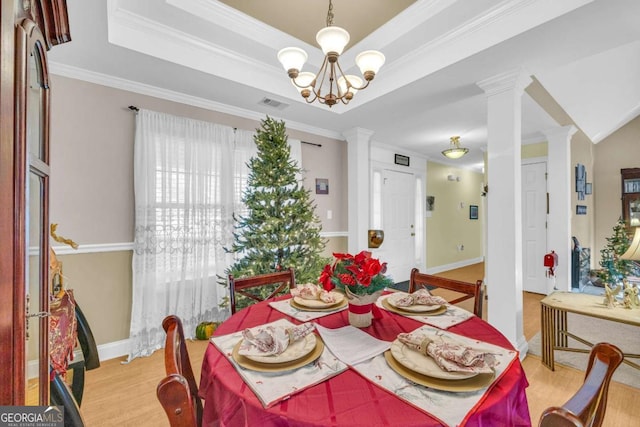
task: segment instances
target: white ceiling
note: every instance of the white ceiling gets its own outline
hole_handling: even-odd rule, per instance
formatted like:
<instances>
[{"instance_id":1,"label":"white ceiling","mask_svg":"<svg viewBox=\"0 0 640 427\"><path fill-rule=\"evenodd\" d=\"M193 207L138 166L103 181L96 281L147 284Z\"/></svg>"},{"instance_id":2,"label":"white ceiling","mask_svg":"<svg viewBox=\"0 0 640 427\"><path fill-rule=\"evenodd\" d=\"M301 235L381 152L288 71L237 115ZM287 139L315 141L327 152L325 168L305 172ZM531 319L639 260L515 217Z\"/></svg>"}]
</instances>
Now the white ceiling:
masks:
<instances>
[{"instance_id":1,"label":"white ceiling","mask_svg":"<svg viewBox=\"0 0 640 427\"><path fill-rule=\"evenodd\" d=\"M486 98L476 82L517 68L535 77L595 144L640 114L640 0L405 0L388 9L389 0L333 0L335 23L356 35L339 60L344 70L359 75L353 60L361 50L374 49L384 52L387 61L367 90L358 92L349 106L306 104L293 87L276 58L277 51L286 46L303 47L310 55L304 70L317 71L322 60L320 48L301 40L309 40L308 28L320 29L324 24L328 1L260 0L270 8L250 11L261 21L227 5L250 7L253 2L238 0L113 0L99 1L67 0L72 42L55 47L49 54L51 72L256 119L269 115L286 121L288 127L341 139L344 131L356 127L372 130L375 142L397 146L398 153L420 154L435 161L448 162L439 152L448 147L450 136L461 135L461 145L470 148L470 154L450 164L479 169L487 143ZM544 141L543 132L557 125L526 93L523 99L522 139L524 143ZM286 107L279 109L259 104L264 97L282 102ZM314 7L313 13L296 10L295 6ZM371 22L381 26L371 32Z\"/></svg>"}]
</instances>

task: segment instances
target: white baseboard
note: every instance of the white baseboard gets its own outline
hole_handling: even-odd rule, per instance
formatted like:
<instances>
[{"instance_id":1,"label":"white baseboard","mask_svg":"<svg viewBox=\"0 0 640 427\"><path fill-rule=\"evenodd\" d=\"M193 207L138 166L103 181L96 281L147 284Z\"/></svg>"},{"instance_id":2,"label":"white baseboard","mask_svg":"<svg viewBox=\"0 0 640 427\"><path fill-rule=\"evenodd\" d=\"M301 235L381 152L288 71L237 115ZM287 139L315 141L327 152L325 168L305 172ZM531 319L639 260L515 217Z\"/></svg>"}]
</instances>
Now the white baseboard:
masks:
<instances>
[{"instance_id":1,"label":"white baseboard","mask_svg":"<svg viewBox=\"0 0 640 427\"><path fill-rule=\"evenodd\" d=\"M485 258L481 257L477 257L479 258L474 258L456 262L454 263L442 265L435 267L430 268L425 271L425 273L433 275L441 272L456 269L483 262Z\"/></svg>"},{"instance_id":2,"label":"white baseboard","mask_svg":"<svg viewBox=\"0 0 640 427\"><path fill-rule=\"evenodd\" d=\"M98 345L98 352L100 361L104 361L124 356L128 356L130 348L129 339L125 339L119 341Z\"/></svg>"},{"instance_id":3,"label":"white baseboard","mask_svg":"<svg viewBox=\"0 0 640 427\"><path fill-rule=\"evenodd\" d=\"M523 334L518 341L517 346L517 350L519 351L519 355L520 361L525 360L523 359L527 356L528 350L528 343Z\"/></svg>"},{"instance_id":4,"label":"white baseboard","mask_svg":"<svg viewBox=\"0 0 640 427\"><path fill-rule=\"evenodd\" d=\"M101 362L119 357L128 356L130 347L128 339L118 341L104 344L97 346L99 358ZM38 375L38 360L32 360L27 363L27 374L29 379L36 378Z\"/></svg>"}]
</instances>

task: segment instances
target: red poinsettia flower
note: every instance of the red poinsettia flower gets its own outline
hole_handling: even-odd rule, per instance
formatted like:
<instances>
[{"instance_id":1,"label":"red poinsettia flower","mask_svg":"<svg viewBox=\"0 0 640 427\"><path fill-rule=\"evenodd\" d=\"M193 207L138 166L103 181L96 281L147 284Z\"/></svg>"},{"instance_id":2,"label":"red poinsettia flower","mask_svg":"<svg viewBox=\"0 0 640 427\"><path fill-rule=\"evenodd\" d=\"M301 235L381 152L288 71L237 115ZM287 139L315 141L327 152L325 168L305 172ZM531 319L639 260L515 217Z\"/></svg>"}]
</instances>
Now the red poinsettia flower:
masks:
<instances>
[{"instance_id":1,"label":"red poinsettia flower","mask_svg":"<svg viewBox=\"0 0 640 427\"><path fill-rule=\"evenodd\" d=\"M335 286L332 281L331 278L332 280L333 271L330 265L325 265L325 266L320 276L319 281L322 285L325 290L327 291L331 291Z\"/></svg>"},{"instance_id":2,"label":"red poinsettia flower","mask_svg":"<svg viewBox=\"0 0 640 427\"><path fill-rule=\"evenodd\" d=\"M372 293L384 289L384 287L392 285L394 281L382 275L386 272L386 263L381 263L379 260L372 258L372 253L368 251L362 251L355 255L356 256L346 253L334 253L335 262L331 265L326 265L323 270L319 278L319 282L323 285L324 289L330 290L337 286L342 289L348 288L351 292L358 294L363 294Z\"/></svg>"}]
</instances>

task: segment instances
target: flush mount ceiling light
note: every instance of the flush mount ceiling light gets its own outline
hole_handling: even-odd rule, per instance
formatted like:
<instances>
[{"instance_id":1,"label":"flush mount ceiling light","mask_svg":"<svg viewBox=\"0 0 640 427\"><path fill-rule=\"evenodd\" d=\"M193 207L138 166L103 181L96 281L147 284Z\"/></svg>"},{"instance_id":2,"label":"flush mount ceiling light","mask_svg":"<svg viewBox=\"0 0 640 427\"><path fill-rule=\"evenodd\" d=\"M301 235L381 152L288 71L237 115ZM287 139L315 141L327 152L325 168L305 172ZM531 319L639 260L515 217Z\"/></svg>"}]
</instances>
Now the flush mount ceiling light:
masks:
<instances>
[{"instance_id":1,"label":"flush mount ceiling light","mask_svg":"<svg viewBox=\"0 0 640 427\"><path fill-rule=\"evenodd\" d=\"M460 136L451 136L450 140L452 148L442 151L442 154L446 157L450 159L458 159L465 155L470 149L461 147L460 148L459 141Z\"/></svg>"},{"instance_id":2,"label":"flush mount ceiling light","mask_svg":"<svg viewBox=\"0 0 640 427\"><path fill-rule=\"evenodd\" d=\"M308 56L304 50L294 47L288 47L279 51L277 56L294 85L308 104L317 101L330 107L340 101L344 104L348 104L358 90L365 89L383 64L386 59L382 53L372 50L361 52L355 59L366 83L360 77L353 75L345 75L338 61L339 57L350 40L350 34L344 29L333 25L333 6L330 0L326 23L326 27L317 32L316 39L325 55L324 60L317 75L310 72L301 72L302 67L306 61Z\"/></svg>"}]
</instances>

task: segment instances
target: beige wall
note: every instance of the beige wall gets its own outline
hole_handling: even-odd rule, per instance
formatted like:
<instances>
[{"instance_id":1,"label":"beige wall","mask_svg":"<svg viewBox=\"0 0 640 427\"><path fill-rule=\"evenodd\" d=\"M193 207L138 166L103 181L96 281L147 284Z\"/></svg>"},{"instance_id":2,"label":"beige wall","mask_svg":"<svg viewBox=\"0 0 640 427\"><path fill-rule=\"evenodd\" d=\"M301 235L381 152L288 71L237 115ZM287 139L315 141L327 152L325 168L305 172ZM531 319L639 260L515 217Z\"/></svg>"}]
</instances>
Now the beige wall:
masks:
<instances>
[{"instance_id":1,"label":"beige wall","mask_svg":"<svg viewBox=\"0 0 640 427\"><path fill-rule=\"evenodd\" d=\"M594 149L596 162L594 168L593 196L595 208L595 244L592 250L592 258L596 257L595 267L599 267L600 251L607 243L605 239L611 236L616 222L622 215L621 192L621 180L620 169L625 168L640 167L640 115L602 141L595 145Z\"/></svg>"},{"instance_id":2,"label":"beige wall","mask_svg":"<svg viewBox=\"0 0 640 427\"><path fill-rule=\"evenodd\" d=\"M430 217L426 217L427 269L462 262L466 260L482 257L483 253L482 242L482 224L484 220L483 202L481 192L484 178L483 174L464 169L456 168L433 162L427 162L427 171L426 195L435 197L434 209ZM479 220L469 220L469 205L475 205L479 207ZM460 181L449 181L447 178L449 174L460 177ZM464 245L464 250L458 251L457 245Z\"/></svg>"},{"instance_id":3,"label":"beige wall","mask_svg":"<svg viewBox=\"0 0 640 427\"><path fill-rule=\"evenodd\" d=\"M543 157L548 157L548 144L545 140L545 142L536 143L523 145L521 149L521 158L523 159Z\"/></svg>"},{"instance_id":4,"label":"beige wall","mask_svg":"<svg viewBox=\"0 0 640 427\"><path fill-rule=\"evenodd\" d=\"M594 196L585 196L585 200L578 201L575 189L575 167L578 162L586 166L587 182L591 182L595 188L595 181L594 167L595 161L593 144L579 128L571 140L571 195L572 216L571 221L571 234L577 238L582 246L591 248L591 261L593 266L594 262L594 231L596 214L594 210ZM571 118L546 90L535 77L532 83L526 88L526 92L561 126L576 125ZM587 206L587 215L575 215L577 204Z\"/></svg>"},{"instance_id":5,"label":"beige wall","mask_svg":"<svg viewBox=\"0 0 640 427\"><path fill-rule=\"evenodd\" d=\"M74 289L76 297L93 330L97 343L103 344L128 338L131 306L131 250L107 251L108 245L129 244L133 243L134 215L133 174L133 146L135 114L128 109L129 105L250 130L258 128L260 122L239 117L54 75L52 79L51 158L50 222L58 224L58 234L75 240L82 250L94 245L97 252L60 255L69 287ZM322 148L302 143L302 167L305 171L305 186L311 189L324 232L334 233L325 252L344 251L346 238L340 236L347 231L346 142L289 129L288 137L323 145ZM315 178L329 178L330 190L329 195L315 195ZM327 219L326 210L331 210L333 219Z\"/></svg>"},{"instance_id":6,"label":"beige wall","mask_svg":"<svg viewBox=\"0 0 640 427\"><path fill-rule=\"evenodd\" d=\"M580 131L575 133L571 141L571 153L572 179L571 183L572 215L571 228L572 236L576 236L582 247L590 248L592 252L591 259L591 265L598 264L593 252L594 236L594 227L596 214L594 210L594 200L593 195L586 195L584 200L578 200L578 194L575 190L575 166L579 163L584 165L586 169L587 182L593 183L594 175L594 144L588 139L584 133ZM576 215L576 207L577 205L587 206L587 211L586 215Z\"/></svg>"}]
</instances>

